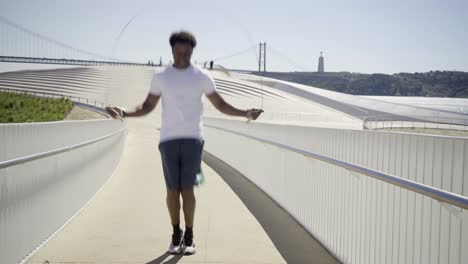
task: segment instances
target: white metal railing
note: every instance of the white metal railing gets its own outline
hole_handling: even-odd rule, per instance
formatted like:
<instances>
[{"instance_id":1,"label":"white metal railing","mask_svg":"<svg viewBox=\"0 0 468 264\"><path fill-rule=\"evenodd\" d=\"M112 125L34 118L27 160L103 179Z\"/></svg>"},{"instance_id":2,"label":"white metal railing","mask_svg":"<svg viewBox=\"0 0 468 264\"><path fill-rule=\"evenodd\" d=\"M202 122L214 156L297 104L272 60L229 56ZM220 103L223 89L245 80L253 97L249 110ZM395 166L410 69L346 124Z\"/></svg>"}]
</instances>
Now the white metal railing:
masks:
<instances>
[{"instance_id":1,"label":"white metal railing","mask_svg":"<svg viewBox=\"0 0 468 264\"><path fill-rule=\"evenodd\" d=\"M447 182L431 182L430 186L467 196L459 187L466 176L464 162L468 162L462 157L467 157L468 149L468 137L461 137L419 134L383 132L372 130L361 130L326 128L289 125L279 125L255 122L250 123L231 120L212 118L205 118L203 122L207 125L213 125L297 148L302 149L347 162L418 182L423 183L430 181L430 176L438 180L447 177L451 177ZM422 164L436 168L429 173L424 172L425 168L416 164ZM429 175L424 177L418 175Z\"/></svg>"},{"instance_id":2,"label":"white metal railing","mask_svg":"<svg viewBox=\"0 0 468 264\"><path fill-rule=\"evenodd\" d=\"M467 203L468 189L463 187L468 180L468 168L463 165L468 159L468 139L420 135L409 135L387 132L310 128L241 122L211 119L205 119L206 150L224 161L247 177L287 211L340 260L345 263L466 263L468 259L468 230ZM414 150L415 158L408 157Z\"/></svg>"},{"instance_id":3,"label":"white metal railing","mask_svg":"<svg viewBox=\"0 0 468 264\"><path fill-rule=\"evenodd\" d=\"M433 116L395 116L371 116L364 118L363 123L363 129L384 129L407 128L436 129L444 129L468 131L468 116L466 119L460 118L453 118Z\"/></svg>"},{"instance_id":4,"label":"white metal railing","mask_svg":"<svg viewBox=\"0 0 468 264\"><path fill-rule=\"evenodd\" d=\"M104 184L112 174L120 158L125 140L125 123L115 120L93 120L89 121L67 121L20 124L0 124L0 263L14 263L25 262L78 212Z\"/></svg>"},{"instance_id":5,"label":"white metal railing","mask_svg":"<svg viewBox=\"0 0 468 264\"><path fill-rule=\"evenodd\" d=\"M362 167L357 165L308 151L292 147L268 140L263 139L234 131L215 126L207 125L207 127L225 131L261 142L276 146L286 150L295 152L299 154L337 166L345 169L351 171L377 179L426 196L430 197L439 201L465 209L468 209L468 198L457 194L452 193L429 186L392 175L388 174L368 168ZM1 162L0 167L1 169Z\"/></svg>"},{"instance_id":6,"label":"white metal railing","mask_svg":"<svg viewBox=\"0 0 468 264\"><path fill-rule=\"evenodd\" d=\"M20 164L23 164L27 162L44 158L66 152L86 146L95 143L113 136L122 132L125 129L121 129L117 131L105 136L99 137L95 139L72 145L65 147L44 152L13 159L4 161L0 161L0 169L8 168L8 167Z\"/></svg>"}]
</instances>

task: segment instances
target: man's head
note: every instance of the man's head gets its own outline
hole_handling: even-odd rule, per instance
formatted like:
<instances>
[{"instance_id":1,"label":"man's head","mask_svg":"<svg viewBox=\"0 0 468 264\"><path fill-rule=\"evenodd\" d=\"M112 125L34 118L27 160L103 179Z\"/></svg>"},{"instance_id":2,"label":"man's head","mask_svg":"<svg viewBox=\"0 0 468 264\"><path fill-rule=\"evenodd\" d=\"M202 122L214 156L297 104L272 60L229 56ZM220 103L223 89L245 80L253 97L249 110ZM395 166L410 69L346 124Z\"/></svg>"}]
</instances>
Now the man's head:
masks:
<instances>
[{"instance_id":1,"label":"man's head","mask_svg":"<svg viewBox=\"0 0 468 264\"><path fill-rule=\"evenodd\" d=\"M179 31L171 34L169 41L171 46L174 60L174 65L177 67L183 67L181 68L187 67L190 63L192 52L194 47L195 48L197 43L195 38L193 34L187 31Z\"/></svg>"}]
</instances>

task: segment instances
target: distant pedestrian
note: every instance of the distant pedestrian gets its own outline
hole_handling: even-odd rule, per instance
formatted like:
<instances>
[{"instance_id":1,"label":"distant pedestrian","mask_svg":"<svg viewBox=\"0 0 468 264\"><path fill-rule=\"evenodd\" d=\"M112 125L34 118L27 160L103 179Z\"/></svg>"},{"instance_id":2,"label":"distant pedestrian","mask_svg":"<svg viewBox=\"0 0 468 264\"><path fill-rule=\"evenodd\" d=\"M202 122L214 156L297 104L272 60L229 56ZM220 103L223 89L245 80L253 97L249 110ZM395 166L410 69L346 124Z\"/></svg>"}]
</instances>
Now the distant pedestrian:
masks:
<instances>
[{"instance_id":1,"label":"distant pedestrian","mask_svg":"<svg viewBox=\"0 0 468 264\"><path fill-rule=\"evenodd\" d=\"M211 59L210 64L210 70L212 70L214 65L214 63Z\"/></svg>"}]
</instances>

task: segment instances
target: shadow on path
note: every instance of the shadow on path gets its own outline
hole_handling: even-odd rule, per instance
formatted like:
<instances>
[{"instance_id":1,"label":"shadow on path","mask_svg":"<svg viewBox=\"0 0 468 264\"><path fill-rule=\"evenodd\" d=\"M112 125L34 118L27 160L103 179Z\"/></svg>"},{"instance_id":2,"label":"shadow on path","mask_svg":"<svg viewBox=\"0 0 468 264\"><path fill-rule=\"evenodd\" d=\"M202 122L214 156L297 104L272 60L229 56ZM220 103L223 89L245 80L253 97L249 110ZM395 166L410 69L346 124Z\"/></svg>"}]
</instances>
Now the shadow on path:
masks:
<instances>
[{"instance_id":1,"label":"shadow on path","mask_svg":"<svg viewBox=\"0 0 468 264\"><path fill-rule=\"evenodd\" d=\"M206 151L203 152L203 161L221 176L224 180L236 194L252 214L262 226L284 259L289 263L341 263L316 240L291 216L275 202L265 193L235 169Z\"/></svg>"}]
</instances>

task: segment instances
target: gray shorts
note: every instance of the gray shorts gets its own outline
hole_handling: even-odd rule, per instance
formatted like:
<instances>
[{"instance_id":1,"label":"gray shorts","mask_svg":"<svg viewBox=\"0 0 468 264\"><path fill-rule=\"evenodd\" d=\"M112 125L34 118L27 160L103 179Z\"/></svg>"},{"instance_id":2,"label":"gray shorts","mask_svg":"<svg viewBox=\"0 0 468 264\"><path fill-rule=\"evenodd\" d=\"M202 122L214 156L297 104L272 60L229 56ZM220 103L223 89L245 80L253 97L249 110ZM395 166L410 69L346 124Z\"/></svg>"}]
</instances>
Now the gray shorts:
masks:
<instances>
[{"instance_id":1,"label":"gray shorts","mask_svg":"<svg viewBox=\"0 0 468 264\"><path fill-rule=\"evenodd\" d=\"M176 139L160 142L158 147L160 151L163 168L164 176L167 188L171 190L175 190L185 188L190 188L197 184L196 175L201 169L201 164L204 141L199 139L190 139Z\"/></svg>"}]
</instances>

